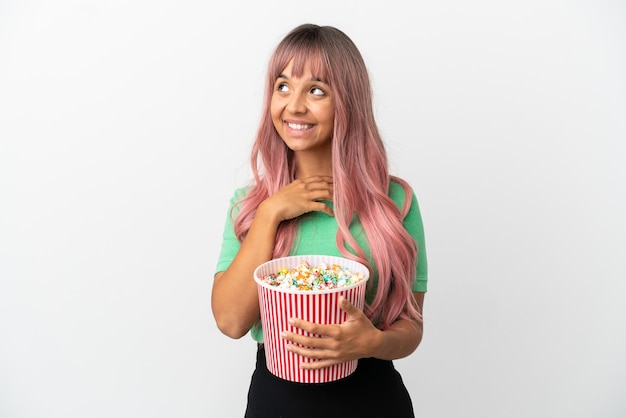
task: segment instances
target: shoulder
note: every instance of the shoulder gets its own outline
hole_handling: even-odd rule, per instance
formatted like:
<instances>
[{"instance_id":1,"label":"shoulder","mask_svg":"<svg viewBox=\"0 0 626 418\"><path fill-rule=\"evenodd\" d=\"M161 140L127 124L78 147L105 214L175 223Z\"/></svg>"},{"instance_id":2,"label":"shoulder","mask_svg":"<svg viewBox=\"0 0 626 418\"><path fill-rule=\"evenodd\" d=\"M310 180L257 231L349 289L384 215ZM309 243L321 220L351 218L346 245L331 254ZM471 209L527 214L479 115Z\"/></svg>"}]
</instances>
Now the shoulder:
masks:
<instances>
[{"instance_id":1,"label":"shoulder","mask_svg":"<svg viewBox=\"0 0 626 418\"><path fill-rule=\"evenodd\" d=\"M241 208L241 203L249 193L252 188L251 186L247 186L241 187L235 189L230 199L229 206L229 212L233 220L239 212Z\"/></svg>"},{"instance_id":2,"label":"shoulder","mask_svg":"<svg viewBox=\"0 0 626 418\"><path fill-rule=\"evenodd\" d=\"M389 189L388 196L401 208L403 207L407 199L411 200L414 198L414 194L413 190L409 184L404 180L400 178L396 177L392 177L389 185Z\"/></svg>"},{"instance_id":3,"label":"shoulder","mask_svg":"<svg viewBox=\"0 0 626 418\"><path fill-rule=\"evenodd\" d=\"M236 203L240 201L247 196L252 188L253 187L249 185L242 187L236 188L233 194L232 201L232 203Z\"/></svg>"}]
</instances>

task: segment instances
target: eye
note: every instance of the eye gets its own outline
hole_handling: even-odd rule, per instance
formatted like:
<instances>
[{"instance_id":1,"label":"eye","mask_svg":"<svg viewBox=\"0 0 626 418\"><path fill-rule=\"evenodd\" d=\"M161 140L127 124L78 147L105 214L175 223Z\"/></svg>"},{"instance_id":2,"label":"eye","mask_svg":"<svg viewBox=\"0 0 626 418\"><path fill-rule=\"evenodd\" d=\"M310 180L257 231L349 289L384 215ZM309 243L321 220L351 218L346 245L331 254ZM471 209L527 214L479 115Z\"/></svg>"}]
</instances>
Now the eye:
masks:
<instances>
[{"instance_id":1,"label":"eye","mask_svg":"<svg viewBox=\"0 0 626 418\"><path fill-rule=\"evenodd\" d=\"M276 88L277 91L280 92L285 92L289 91L289 90L288 86L284 83L279 83Z\"/></svg>"},{"instance_id":2,"label":"eye","mask_svg":"<svg viewBox=\"0 0 626 418\"><path fill-rule=\"evenodd\" d=\"M313 95L322 96L326 94L325 91L318 87L313 87L311 90L311 92Z\"/></svg>"}]
</instances>

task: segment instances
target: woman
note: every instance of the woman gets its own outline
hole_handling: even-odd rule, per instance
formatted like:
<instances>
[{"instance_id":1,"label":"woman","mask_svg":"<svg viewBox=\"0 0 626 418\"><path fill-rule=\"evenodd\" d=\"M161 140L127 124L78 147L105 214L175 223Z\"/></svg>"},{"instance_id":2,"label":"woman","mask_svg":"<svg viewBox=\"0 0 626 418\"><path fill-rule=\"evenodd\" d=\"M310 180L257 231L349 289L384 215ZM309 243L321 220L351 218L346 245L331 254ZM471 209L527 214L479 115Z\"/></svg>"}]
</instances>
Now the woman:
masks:
<instances>
[{"instance_id":1,"label":"woman","mask_svg":"<svg viewBox=\"0 0 626 418\"><path fill-rule=\"evenodd\" d=\"M342 325L320 325L294 318L293 326L323 337L316 338L290 333L283 334L293 352L319 361L306 363L301 367L318 368L359 358L357 370L347 378L324 384L302 384L279 379L267 371L263 347L259 344L256 367L249 390L246 417L304 417L309 416L414 417L411 399L391 360L408 356L416 349L422 338L422 311L427 275L422 222L414 193L405 181L389 174L385 149L374 119L370 84L365 64L356 46L345 34L336 28L306 24L293 29L278 45L269 62L263 116L252 151L251 161L254 180L251 185L235 192L227 219L212 292L212 309L219 329L229 337L239 338L249 332L257 342L262 343L258 297L253 272L257 266L273 258L301 254L321 254L348 257L366 264L372 273L364 312L342 299L340 303L348 318Z\"/></svg>"}]
</instances>

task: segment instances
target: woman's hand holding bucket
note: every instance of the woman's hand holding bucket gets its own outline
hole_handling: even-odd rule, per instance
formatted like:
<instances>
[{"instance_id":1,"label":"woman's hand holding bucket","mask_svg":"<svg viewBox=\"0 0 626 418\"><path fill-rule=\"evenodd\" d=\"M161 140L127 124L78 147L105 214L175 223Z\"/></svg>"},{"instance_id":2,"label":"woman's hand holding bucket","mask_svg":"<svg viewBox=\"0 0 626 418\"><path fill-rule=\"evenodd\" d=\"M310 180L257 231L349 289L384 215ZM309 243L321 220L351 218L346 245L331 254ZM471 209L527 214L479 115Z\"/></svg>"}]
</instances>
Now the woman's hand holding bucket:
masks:
<instances>
[{"instance_id":1,"label":"woman's hand holding bucket","mask_svg":"<svg viewBox=\"0 0 626 418\"><path fill-rule=\"evenodd\" d=\"M289 322L293 327L300 329L307 335L285 331L281 333L281 337L288 341L287 349L296 354L315 360L310 362L301 362L300 367L304 369L319 369L344 362L361 358L372 357L382 342L382 331L376 328L363 312L343 297L340 297L338 303L347 316L346 320L341 324L331 324L327 325L315 323L292 317Z\"/></svg>"}]
</instances>

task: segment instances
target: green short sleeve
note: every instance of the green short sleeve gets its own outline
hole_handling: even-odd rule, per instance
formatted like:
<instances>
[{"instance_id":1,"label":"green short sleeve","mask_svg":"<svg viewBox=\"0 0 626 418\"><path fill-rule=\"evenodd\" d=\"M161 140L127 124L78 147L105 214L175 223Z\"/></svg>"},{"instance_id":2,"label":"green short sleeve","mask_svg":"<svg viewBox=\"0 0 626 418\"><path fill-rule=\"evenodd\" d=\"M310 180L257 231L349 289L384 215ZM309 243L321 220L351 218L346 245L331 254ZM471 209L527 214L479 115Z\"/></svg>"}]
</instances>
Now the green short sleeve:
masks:
<instances>
[{"instance_id":1,"label":"green short sleeve","mask_svg":"<svg viewBox=\"0 0 626 418\"><path fill-rule=\"evenodd\" d=\"M418 258L416 276L412 289L417 292L427 292L428 271L424 230L423 223L419 206L415 193L412 192L410 209L403 222L404 227L415 240L418 248ZM390 196L401 208L405 198L404 190L398 183L392 182L390 188Z\"/></svg>"},{"instance_id":2,"label":"green short sleeve","mask_svg":"<svg viewBox=\"0 0 626 418\"><path fill-rule=\"evenodd\" d=\"M219 272L224 271L228 268L238 252L241 245L235 234L233 226L233 221L237 214L237 203L245 196L249 189L250 188L241 188L236 190L230 201L222 236L222 244L215 271L215 275Z\"/></svg>"}]
</instances>

